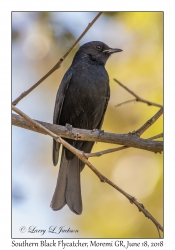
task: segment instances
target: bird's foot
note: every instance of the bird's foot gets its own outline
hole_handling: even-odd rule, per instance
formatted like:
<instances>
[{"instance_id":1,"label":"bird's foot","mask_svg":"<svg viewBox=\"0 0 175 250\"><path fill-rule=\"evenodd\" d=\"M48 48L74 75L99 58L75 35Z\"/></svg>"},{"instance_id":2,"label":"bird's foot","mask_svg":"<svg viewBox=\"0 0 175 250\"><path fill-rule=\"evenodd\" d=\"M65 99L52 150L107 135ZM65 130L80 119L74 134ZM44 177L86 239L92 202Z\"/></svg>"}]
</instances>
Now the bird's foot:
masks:
<instances>
[{"instance_id":1,"label":"bird's foot","mask_svg":"<svg viewBox=\"0 0 175 250\"><path fill-rule=\"evenodd\" d=\"M77 132L74 136L75 140L79 140L81 137L82 136L78 133Z\"/></svg>"},{"instance_id":2,"label":"bird's foot","mask_svg":"<svg viewBox=\"0 0 175 250\"><path fill-rule=\"evenodd\" d=\"M71 133L72 133L72 125L71 125L67 123L66 123L65 127L66 127L68 132Z\"/></svg>"},{"instance_id":3,"label":"bird's foot","mask_svg":"<svg viewBox=\"0 0 175 250\"><path fill-rule=\"evenodd\" d=\"M104 130L99 130L99 134L98 138L103 135L104 135Z\"/></svg>"},{"instance_id":4,"label":"bird's foot","mask_svg":"<svg viewBox=\"0 0 175 250\"><path fill-rule=\"evenodd\" d=\"M92 132L97 132L98 130L98 137L99 139L101 135L104 135L104 130L94 129L93 128Z\"/></svg>"}]
</instances>

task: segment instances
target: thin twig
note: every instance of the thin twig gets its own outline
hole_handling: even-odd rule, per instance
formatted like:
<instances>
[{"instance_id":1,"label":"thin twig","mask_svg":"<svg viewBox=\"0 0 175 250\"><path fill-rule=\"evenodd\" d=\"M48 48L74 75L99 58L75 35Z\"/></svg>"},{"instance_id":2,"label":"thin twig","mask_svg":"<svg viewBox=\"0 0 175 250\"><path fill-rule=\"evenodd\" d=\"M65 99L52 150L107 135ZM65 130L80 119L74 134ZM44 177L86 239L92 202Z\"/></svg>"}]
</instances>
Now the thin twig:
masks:
<instances>
[{"instance_id":1,"label":"thin twig","mask_svg":"<svg viewBox=\"0 0 175 250\"><path fill-rule=\"evenodd\" d=\"M86 158L93 157L99 157L105 154L106 154L122 150L130 147L126 146L121 146L121 147L106 149L108 150L103 150L98 152L90 153L84 153L84 154Z\"/></svg>"},{"instance_id":2,"label":"thin twig","mask_svg":"<svg viewBox=\"0 0 175 250\"><path fill-rule=\"evenodd\" d=\"M142 126L137 130L132 133L134 133L138 135L139 136L141 136L150 126L154 124L161 115L163 112L163 108L161 108L157 113ZM85 155L87 158L91 157L102 156L102 155L118 151L123 150L131 147L127 146L122 146L120 147L114 148L101 151L92 153L85 153ZM160 134L146 139L152 140L155 139L160 138L164 135L163 134L163 133Z\"/></svg>"},{"instance_id":3,"label":"thin twig","mask_svg":"<svg viewBox=\"0 0 175 250\"><path fill-rule=\"evenodd\" d=\"M72 152L89 167L99 178L101 182L105 182L109 184L109 185L113 187L125 196L130 202L130 203L134 204L138 207L139 211L142 211L144 215L152 221L158 229L159 228L162 232L163 230L163 228L151 214L146 210L142 204L138 203L134 197L127 193L111 181L103 175L88 161L84 155L84 152L81 151L75 148L71 145L65 141L60 137L53 133L49 130L40 124L33 120L28 116L14 106L12 104L12 110L19 114L21 116L31 124L32 126L37 127L41 130L45 131L46 134L49 135L57 141L67 148Z\"/></svg>"},{"instance_id":4,"label":"thin twig","mask_svg":"<svg viewBox=\"0 0 175 250\"><path fill-rule=\"evenodd\" d=\"M127 87L121 83L121 82L114 78L115 83L116 82L122 87L136 98L135 101L140 102L146 103L146 104L159 107L163 107L162 105L146 100L140 97L132 91ZM123 103L117 105L114 107L119 106L120 106L125 103L129 102L132 100L128 101L127 101Z\"/></svg>"},{"instance_id":5,"label":"thin twig","mask_svg":"<svg viewBox=\"0 0 175 250\"><path fill-rule=\"evenodd\" d=\"M121 147L113 148L109 148L109 149L96 152L92 153L84 153L84 154L86 158L93 157L99 157L105 154L111 153L123 150L131 147L125 146L119 146ZM148 138L147 139L147 140L151 140L156 139L163 137L163 133L159 134L155 136Z\"/></svg>"},{"instance_id":6,"label":"thin twig","mask_svg":"<svg viewBox=\"0 0 175 250\"><path fill-rule=\"evenodd\" d=\"M161 237L159 227L156 226L158 233L160 239Z\"/></svg>"},{"instance_id":7,"label":"thin twig","mask_svg":"<svg viewBox=\"0 0 175 250\"><path fill-rule=\"evenodd\" d=\"M136 131L135 132L136 134L140 136L142 134L151 126L152 126L153 122L154 124L156 120L157 122L157 120L163 113L163 107L150 119L141 127Z\"/></svg>"},{"instance_id":8,"label":"thin twig","mask_svg":"<svg viewBox=\"0 0 175 250\"><path fill-rule=\"evenodd\" d=\"M156 139L161 138L163 137L163 133L161 133L159 134L149 138L148 139L152 140Z\"/></svg>"},{"instance_id":9,"label":"thin twig","mask_svg":"<svg viewBox=\"0 0 175 250\"><path fill-rule=\"evenodd\" d=\"M135 102L136 100L137 99L134 99L130 100L120 103L114 106L117 107L122 106L124 104L131 102Z\"/></svg>"},{"instance_id":10,"label":"thin twig","mask_svg":"<svg viewBox=\"0 0 175 250\"><path fill-rule=\"evenodd\" d=\"M75 42L72 46L65 54L62 58L59 59L59 60L53 68L47 73L38 81L31 87L20 95L19 97L15 99L12 103L14 106L18 104L20 100L21 100L26 96L33 90L49 76L56 70L59 68L60 68L61 65L64 60L68 55L81 39L87 32L90 28L95 22L103 12L99 12L96 16L92 21L93 22L89 23L87 27Z\"/></svg>"}]
</instances>

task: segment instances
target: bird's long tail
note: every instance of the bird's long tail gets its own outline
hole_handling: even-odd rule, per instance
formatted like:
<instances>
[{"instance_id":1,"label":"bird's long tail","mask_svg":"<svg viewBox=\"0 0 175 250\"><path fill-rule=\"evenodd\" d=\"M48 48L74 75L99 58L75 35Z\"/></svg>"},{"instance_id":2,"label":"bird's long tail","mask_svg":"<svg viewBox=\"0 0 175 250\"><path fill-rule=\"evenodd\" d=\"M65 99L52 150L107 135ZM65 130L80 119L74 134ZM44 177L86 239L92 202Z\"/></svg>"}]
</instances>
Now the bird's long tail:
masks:
<instances>
[{"instance_id":1,"label":"bird's long tail","mask_svg":"<svg viewBox=\"0 0 175 250\"><path fill-rule=\"evenodd\" d=\"M71 211L77 214L81 214L82 212L82 200L81 196L80 175L80 161L75 155L72 160L67 160L65 154L65 149L63 148L59 173L58 175L57 182L54 194L50 205L53 210L59 210L66 204L68 205Z\"/></svg>"}]
</instances>

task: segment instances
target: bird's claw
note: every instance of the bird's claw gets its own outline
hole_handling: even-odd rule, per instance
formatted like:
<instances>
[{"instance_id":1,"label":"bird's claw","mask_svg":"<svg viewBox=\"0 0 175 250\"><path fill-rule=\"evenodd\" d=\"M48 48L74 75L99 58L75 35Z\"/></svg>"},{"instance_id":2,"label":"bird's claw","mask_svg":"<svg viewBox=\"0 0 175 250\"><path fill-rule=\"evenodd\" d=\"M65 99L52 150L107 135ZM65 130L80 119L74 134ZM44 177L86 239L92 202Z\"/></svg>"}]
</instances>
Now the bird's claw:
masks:
<instances>
[{"instance_id":1,"label":"bird's claw","mask_svg":"<svg viewBox=\"0 0 175 250\"><path fill-rule=\"evenodd\" d=\"M104 130L99 130L99 134L98 138L103 135L104 135Z\"/></svg>"},{"instance_id":2,"label":"bird's claw","mask_svg":"<svg viewBox=\"0 0 175 250\"><path fill-rule=\"evenodd\" d=\"M81 137L82 136L78 133L77 132L74 136L75 140L79 140Z\"/></svg>"},{"instance_id":3,"label":"bird's claw","mask_svg":"<svg viewBox=\"0 0 175 250\"><path fill-rule=\"evenodd\" d=\"M69 132L70 133L72 133L72 125L71 125L67 123L66 124L65 126Z\"/></svg>"},{"instance_id":4,"label":"bird's claw","mask_svg":"<svg viewBox=\"0 0 175 250\"><path fill-rule=\"evenodd\" d=\"M92 132L97 132L98 130L98 137L99 139L101 135L104 135L104 130L94 129L93 128Z\"/></svg>"}]
</instances>

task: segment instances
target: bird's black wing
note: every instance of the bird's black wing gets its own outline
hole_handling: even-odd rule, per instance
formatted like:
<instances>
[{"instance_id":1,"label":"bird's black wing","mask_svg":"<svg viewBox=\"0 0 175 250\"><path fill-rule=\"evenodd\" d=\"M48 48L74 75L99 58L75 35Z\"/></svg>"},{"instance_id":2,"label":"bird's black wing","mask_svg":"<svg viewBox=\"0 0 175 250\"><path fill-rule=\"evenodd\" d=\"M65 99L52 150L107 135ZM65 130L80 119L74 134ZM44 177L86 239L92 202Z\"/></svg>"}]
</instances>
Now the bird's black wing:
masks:
<instances>
[{"instance_id":1,"label":"bird's black wing","mask_svg":"<svg viewBox=\"0 0 175 250\"><path fill-rule=\"evenodd\" d=\"M106 98L106 100L104 110L103 115L100 121L98 126L96 127L99 129L101 129L103 122L106 111L110 97L110 89L109 87L108 92Z\"/></svg>"},{"instance_id":2,"label":"bird's black wing","mask_svg":"<svg viewBox=\"0 0 175 250\"><path fill-rule=\"evenodd\" d=\"M72 77L72 70L70 67L69 69L65 74L59 87L56 97L54 112L53 119L53 124L59 124L59 121L62 108L66 92L68 88L70 81ZM54 140L53 141L53 162L54 166L56 166L58 162L58 158L59 154L60 143Z\"/></svg>"}]
</instances>

